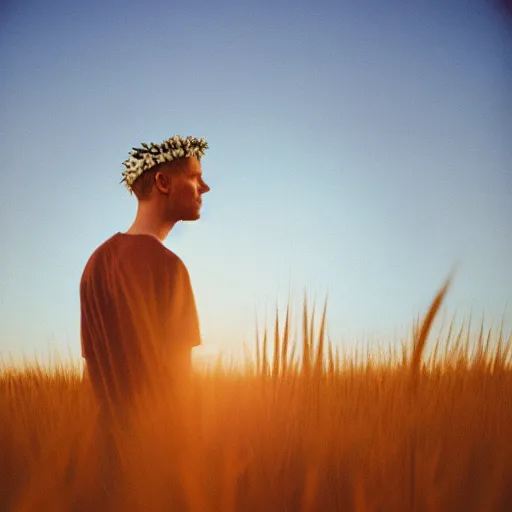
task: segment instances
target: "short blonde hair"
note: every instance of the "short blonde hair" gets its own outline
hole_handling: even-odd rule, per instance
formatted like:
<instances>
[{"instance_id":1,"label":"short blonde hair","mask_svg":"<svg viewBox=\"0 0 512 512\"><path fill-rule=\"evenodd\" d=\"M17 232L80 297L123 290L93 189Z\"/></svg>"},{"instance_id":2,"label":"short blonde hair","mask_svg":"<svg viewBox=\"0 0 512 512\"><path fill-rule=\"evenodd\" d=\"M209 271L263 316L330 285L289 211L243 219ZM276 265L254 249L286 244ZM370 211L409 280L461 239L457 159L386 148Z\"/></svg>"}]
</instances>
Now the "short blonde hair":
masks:
<instances>
[{"instance_id":1,"label":"short blonde hair","mask_svg":"<svg viewBox=\"0 0 512 512\"><path fill-rule=\"evenodd\" d=\"M142 173L133 183L131 187L138 201L143 201L149 199L151 193L155 185L155 177L157 172L161 172L169 174L177 172L177 169L182 169L183 162L181 158L170 162L161 163Z\"/></svg>"}]
</instances>

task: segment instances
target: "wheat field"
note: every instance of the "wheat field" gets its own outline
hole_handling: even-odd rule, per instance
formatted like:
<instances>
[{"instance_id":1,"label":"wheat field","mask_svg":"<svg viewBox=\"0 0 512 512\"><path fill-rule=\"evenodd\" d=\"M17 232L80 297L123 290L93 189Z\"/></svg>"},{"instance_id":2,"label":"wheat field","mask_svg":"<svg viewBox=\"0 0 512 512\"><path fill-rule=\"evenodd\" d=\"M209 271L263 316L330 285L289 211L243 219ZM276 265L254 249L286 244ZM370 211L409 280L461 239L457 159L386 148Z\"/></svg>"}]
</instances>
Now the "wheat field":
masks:
<instances>
[{"instance_id":1,"label":"wheat field","mask_svg":"<svg viewBox=\"0 0 512 512\"><path fill-rule=\"evenodd\" d=\"M10 367L4 364L0 374L0 501L2 510L23 511L114 510L155 511L512 511L512 373L510 363L512 338L499 331L476 329L474 344L468 326L450 330L444 339L428 340L428 335L447 290L448 282L438 293L424 319L416 324L410 340L404 341L402 353L383 357L368 352L366 359L356 361L333 351L331 341L325 342L326 307L316 332L314 315L304 298L299 341L291 338L289 311L282 323L276 310L275 327L257 335L254 358L241 367L222 363L195 371L189 389L179 396L162 393L159 400L133 412L125 424L114 428L109 441L98 426L99 411L78 368L72 365ZM434 346L427 358L427 340Z\"/></svg>"}]
</instances>

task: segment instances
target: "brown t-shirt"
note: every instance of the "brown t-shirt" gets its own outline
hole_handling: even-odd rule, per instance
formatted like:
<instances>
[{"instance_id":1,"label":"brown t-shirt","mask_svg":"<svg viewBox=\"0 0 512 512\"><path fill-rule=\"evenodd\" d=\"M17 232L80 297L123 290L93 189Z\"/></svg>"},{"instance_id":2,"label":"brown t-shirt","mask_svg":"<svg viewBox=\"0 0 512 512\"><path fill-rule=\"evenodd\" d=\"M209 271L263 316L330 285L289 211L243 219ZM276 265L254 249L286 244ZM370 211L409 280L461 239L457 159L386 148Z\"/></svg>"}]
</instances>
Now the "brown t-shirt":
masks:
<instances>
[{"instance_id":1,"label":"brown t-shirt","mask_svg":"<svg viewBox=\"0 0 512 512\"><path fill-rule=\"evenodd\" d=\"M117 233L103 243L93 252L86 265L80 281L81 332L82 354L86 361L87 374L97 395L102 399L109 398L115 403L131 397L150 381L158 388L164 379L178 378L180 371L189 368L192 347L201 344L199 324L194 297L188 272L182 260L151 235L134 235Z\"/></svg>"}]
</instances>

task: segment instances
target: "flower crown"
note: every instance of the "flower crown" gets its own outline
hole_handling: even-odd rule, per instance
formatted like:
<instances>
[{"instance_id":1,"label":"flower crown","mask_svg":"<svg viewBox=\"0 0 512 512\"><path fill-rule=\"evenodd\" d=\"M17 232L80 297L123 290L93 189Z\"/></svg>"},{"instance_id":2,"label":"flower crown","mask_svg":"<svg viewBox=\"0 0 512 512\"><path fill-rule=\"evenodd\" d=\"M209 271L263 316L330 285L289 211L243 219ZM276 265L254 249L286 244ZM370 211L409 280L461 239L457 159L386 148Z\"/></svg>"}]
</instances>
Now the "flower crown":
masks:
<instances>
[{"instance_id":1,"label":"flower crown","mask_svg":"<svg viewBox=\"0 0 512 512\"><path fill-rule=\"evenodd\" d=\"M132 186L136 179L146 171L160 163L169 162L178 158L191 157L195 157L200 160L208 146L205 138L198 139L194 137L190 136L183 138L178 134L159 144L150 143L148 146L146 143L141 143L142 148L132 148L129 159L122 163L127 168L122 172L123 178L120 183L124 183L131 195L133 193Z\"/></svg>"}]
</instances>

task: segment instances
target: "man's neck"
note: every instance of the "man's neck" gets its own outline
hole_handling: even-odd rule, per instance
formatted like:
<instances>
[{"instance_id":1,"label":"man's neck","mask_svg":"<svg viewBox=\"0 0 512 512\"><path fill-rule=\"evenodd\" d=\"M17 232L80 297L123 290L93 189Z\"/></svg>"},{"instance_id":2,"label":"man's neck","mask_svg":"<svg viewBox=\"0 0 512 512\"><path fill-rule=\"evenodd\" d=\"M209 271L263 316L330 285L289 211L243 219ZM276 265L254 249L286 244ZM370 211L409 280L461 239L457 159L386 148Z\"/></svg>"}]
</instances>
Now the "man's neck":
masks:
<instances>
[{"instance_id":1,"label":"man's neck","mask_svg":"<svg viewBox=\"0 0 512 512\"><path fill-rule=\"evenodd\" d=\"M132 224L126 234L145 234L153 236L163 243L176 222L162 222L163 215L158 205L143 203L139 203L136 216Z\"/></svg>"},{"instance_id":2,"label":"man's neck","mask_svg":"<svg viewBox=\"0 0 512 512\"><path fill-rule=\"evenodd\" d=\"M174 225L169 227L159 226L153 226L141 223L135 221L132 225L126 232L128 234L141 234L150 235L154 237L163 243Z\"/></svg>"},{"instance_id":3,"label":"man's neck","mask_svg":"<svg viewBox=\"0 0 512 512\"><path fill-rule=\"evenodd\" d=\"M143 231L138 231L132 228L129 229L129 230L124 233L124 234L131 235L146 235L151 236L157 240L162 243L164 239L160 239L157 235L151 232Z\"/></svg>"}]
</instances>

